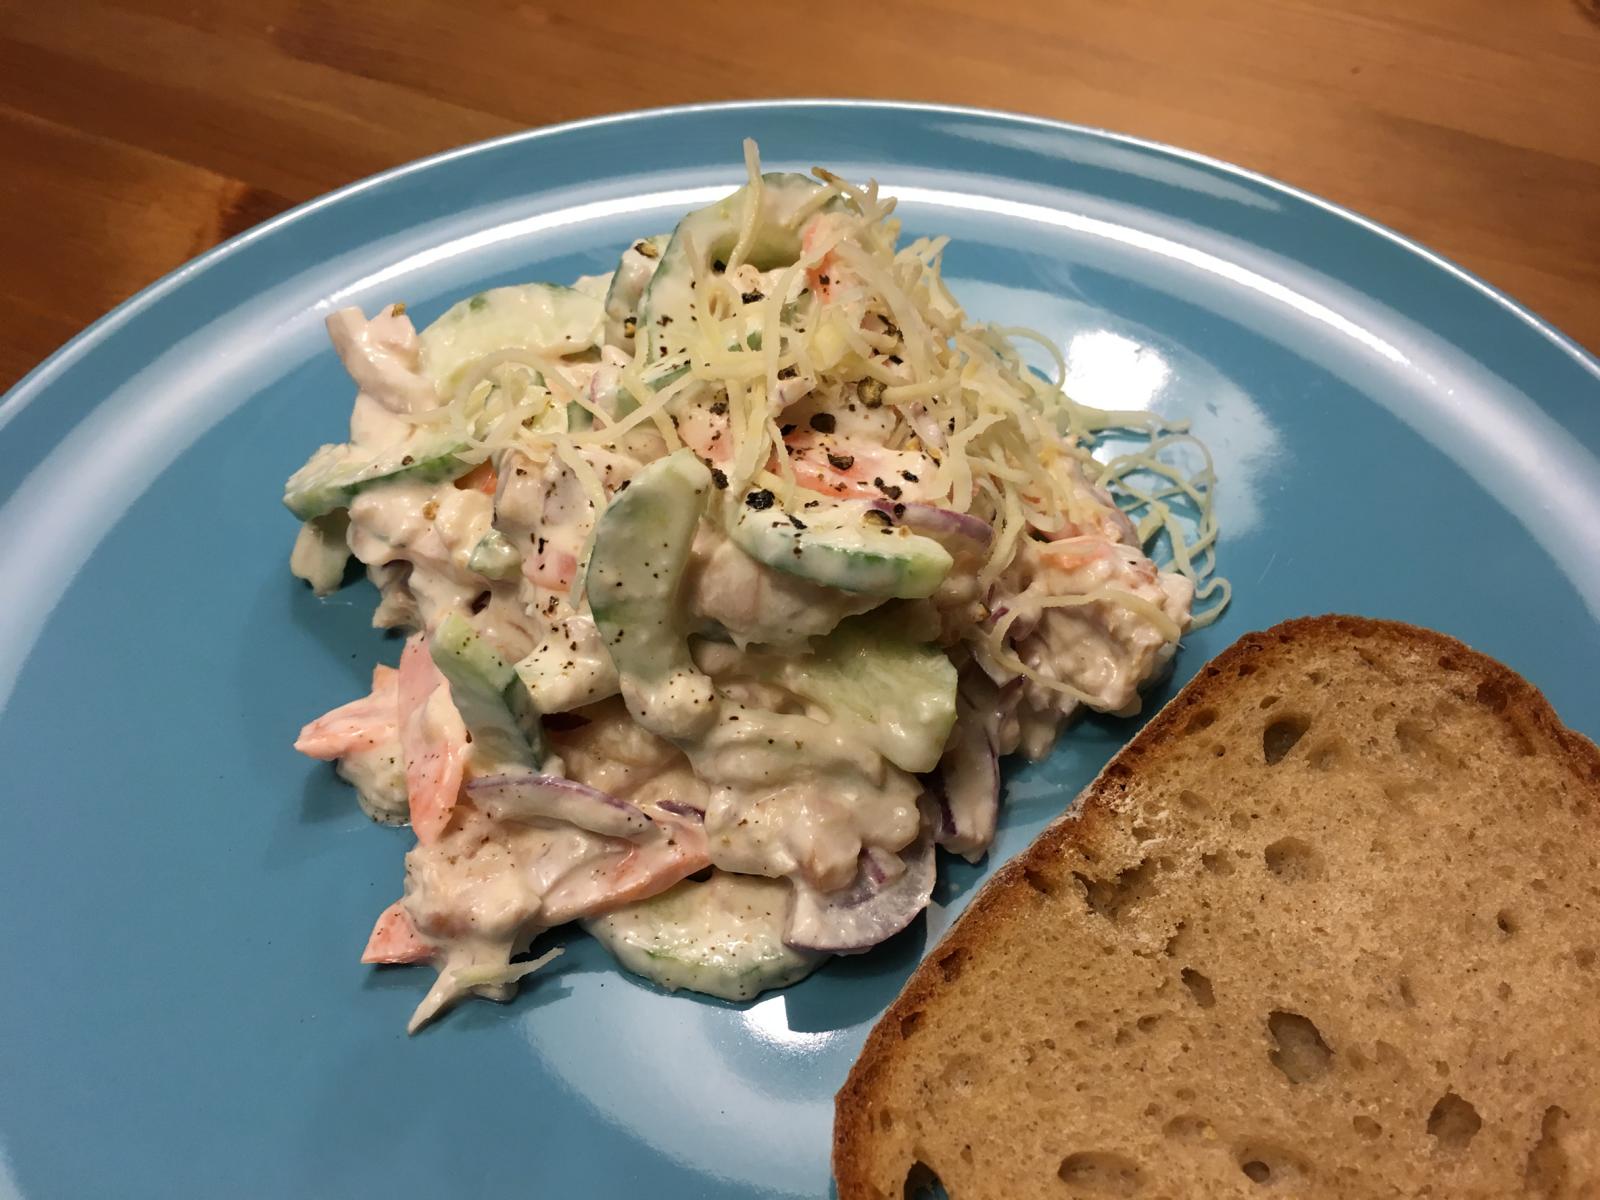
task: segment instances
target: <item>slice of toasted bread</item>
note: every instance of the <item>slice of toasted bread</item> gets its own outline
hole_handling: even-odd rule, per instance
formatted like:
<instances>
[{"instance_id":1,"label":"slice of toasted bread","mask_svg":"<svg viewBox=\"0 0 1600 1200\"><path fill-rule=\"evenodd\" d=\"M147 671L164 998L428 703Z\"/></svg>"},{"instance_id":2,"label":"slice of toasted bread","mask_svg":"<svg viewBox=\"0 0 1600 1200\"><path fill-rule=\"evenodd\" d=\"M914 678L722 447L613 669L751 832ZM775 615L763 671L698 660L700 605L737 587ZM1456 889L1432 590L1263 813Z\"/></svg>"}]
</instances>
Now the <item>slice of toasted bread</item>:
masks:
<instances>
[{"instance_id":1,"label":"slice of toasted bread","mask_svg":"<svg viewBox=\"0 0 1600 1200\"><path fill-rule=\"evenodd\" d=\"M840 1200L899 1200L936 1177L954 1200L1092 1197L1600 1197L1600 754L1515 673L1444 635L1395 623L1331 616L1292 621L1242 639L1206 668L1108 765L1075 807L987 884L876 1026L837 1100L833 1161Z\"/></svg>"}]
</instances>

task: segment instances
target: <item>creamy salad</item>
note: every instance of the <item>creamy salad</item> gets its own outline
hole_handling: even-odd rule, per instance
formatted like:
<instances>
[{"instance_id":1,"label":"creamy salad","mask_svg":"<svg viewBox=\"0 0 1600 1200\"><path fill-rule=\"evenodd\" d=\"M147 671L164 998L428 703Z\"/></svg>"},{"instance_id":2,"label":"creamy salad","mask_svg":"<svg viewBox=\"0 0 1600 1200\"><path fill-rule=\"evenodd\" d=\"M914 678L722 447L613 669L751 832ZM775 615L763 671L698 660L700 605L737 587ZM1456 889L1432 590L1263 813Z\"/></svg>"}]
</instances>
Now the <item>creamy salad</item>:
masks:
<instances>
[{"instance_id":1,"label":"creamy salad","mask_svg":"<svg viewBox=\"0 0 1600 1200\"><path fill-rule=\"evenodd\" d=\"M330 339L357 387L347 444L323 446L287 483L285 503L303 523L290 564L321 595L338 588L353 555L379 592L374 624L407 634L397 667L375 666L371 692L306 725L295 748L336 765L371 818L412 828L402 896L377 918L363 962L429 964L438 975L410 1021L414 1030L467 995L502 1000L558 950L529 959L530 943L549 928L580 921L631 970L668 986L741 1000L801 978L832 954L863 952L906 927L930 901L938 847L976 861L995 836L1002 755L1041 756L1080 709L1131 714L1192 623L1197 585L1211 617L1227 598L1211 568L1210 468L1183 472L1163 452L1188 435L1141 413L1107 413L1074 404L1054 381L1027 366L1017 343L1036 336L970 321L940 275L944 238L900 242L893 201L831 175L762 174L747 144L748 182L723 200L627 247L611 275L488 290L459 303L419 332L399 303L369 318L350 308L328 318ZM1108 431L1146 436L1133 453L1094 456Z\"/></svg>"}]
</instances>

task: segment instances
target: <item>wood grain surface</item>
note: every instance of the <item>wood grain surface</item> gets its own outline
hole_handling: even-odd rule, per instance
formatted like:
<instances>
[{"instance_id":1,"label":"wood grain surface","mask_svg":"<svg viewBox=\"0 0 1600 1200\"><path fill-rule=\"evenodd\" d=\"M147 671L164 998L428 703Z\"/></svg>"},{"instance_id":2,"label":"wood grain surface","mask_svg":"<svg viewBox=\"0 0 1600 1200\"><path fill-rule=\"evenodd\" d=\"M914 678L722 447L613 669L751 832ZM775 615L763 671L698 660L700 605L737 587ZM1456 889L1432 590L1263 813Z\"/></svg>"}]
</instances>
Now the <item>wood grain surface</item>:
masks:
<instances>
[{"instance_id":1,"label":"wood grain surface","mask_svg":"<svg viewBox=\"0 0 1600 1200\"><path fill-rule=\"evenodd\" d=\"M933 100L1027 111L1168 141L1261 170L1355 208L1421 239L1514 295L1592 349L1600 349L1600 8L1595 0L910 0L705 1L645 0L515 3L468 0L0 0L0 386L8 385L94 317L192 255L280 210L359 177L432 151L525 127L622 109L715 99L831 95Z\"/></svg>"}]
</instances>

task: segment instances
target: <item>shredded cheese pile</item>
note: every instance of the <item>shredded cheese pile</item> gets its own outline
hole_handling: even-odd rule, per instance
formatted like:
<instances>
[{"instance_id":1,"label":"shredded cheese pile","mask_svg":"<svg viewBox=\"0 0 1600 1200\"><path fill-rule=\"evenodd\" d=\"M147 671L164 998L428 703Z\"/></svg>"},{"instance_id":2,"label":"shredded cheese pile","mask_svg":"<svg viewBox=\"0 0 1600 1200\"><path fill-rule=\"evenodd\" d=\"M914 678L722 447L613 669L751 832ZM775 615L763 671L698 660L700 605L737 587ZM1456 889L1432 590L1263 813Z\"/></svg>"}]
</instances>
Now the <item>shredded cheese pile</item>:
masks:
<instances>
[{"instance_id":1,"label":"shredded cheese pile","mask_svg":"<svg viewBox=\"0 0 1600 1200\"><path fill-rule=\"evenodd\" d=\"M447 406L414 419L451 422L472 462L517 449L546 460L552 453L574 471L598 513L608 498L589 456L606 452L639 454L646 434L654 456L682 446L676 418L694 405L724 404L732 456L724 466L733 494L764 487L791 508L798 484L783 425L787 379L799 394L853 394L895 414L887 449L919 451L937 465L928 487L935 505L981 518L995 532L977 581L984 590L1008 572L1025 538L1065 538L1106 518L1112 504L1132 521L1139 543L1195 585L1197 627L1212 622L1228 602L1229 584L1214 575L1218 528L1212 505L1215 481L1210 455L1183 425L1144 411L1108 412L1076 403L1065 392L1066 365L1056 343L1034 331L971 322L941 277L946 238L919 238L900 248L894 200L817 168L818 191L794 215L791 231L803 246L796 261L764 274L758 300L740 289L749 278L765 184L755 146L746 142L747 185L737 241L722 263L709 264L702 247L687 246L694 299L688 328L673 328L671 357L649 359L651 338L640 328L632 358L620 367L620 389L634 404L616 414L591 401L561 358L513 350L485 356L464 376ZM1125 590L1107 587L1049 600L1044 607L1072 607L1108 601L1129 607L1175 641L1179 628L1159 607ZM1005 647L1009 618L974 633L1001 662L1057 690L1076 690L1039 677ZM1025 364L1017 342L1035 342L1055 361L1055 378L1046 379ZM1143 438L1142 447L1101 462L1095 452L1110 436ZM591 429L567 429L570 405L589 413ZM1183 455L1202 464L1186 470Z\"/></svg>"}]
</instances>

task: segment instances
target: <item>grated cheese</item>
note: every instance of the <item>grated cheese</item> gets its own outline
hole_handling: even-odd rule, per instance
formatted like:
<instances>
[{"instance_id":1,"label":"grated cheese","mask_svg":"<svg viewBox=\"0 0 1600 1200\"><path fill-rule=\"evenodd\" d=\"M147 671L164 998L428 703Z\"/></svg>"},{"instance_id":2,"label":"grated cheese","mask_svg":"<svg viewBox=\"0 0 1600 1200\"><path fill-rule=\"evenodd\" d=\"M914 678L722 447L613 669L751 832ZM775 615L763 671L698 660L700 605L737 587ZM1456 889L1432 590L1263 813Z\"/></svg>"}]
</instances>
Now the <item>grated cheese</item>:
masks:
<instances>
[{"instance_id":1,"label":"grated cheese","mask_svg":"<svg viewBox=\"0 0 1600 1200\"><path fill-rule=\"evenodd\" d=\"M746 176L736 240L719 274L685 227L678 230L694 296L664 358L665 337L642 332L620 377L638 407L618 419L599 411L554 361L519 350L485 357L465 376L444 409L414 416L429 423L455 422L484 455L543 443L568 465L598 509L607 501L590 459L648 427L667 451L682 444L676 417L726 395L726 471L733 496L759 484L791 508L805 492L784 440L784 397L805 393L881 412L883 449L922 454L929 462L918 499L982 519L995 531L977 579L986 591L1013 570L1025 537L1069 540L1087 529L1099 535L1126 516L1142 548L1165 551L1169 567L1194 584L1196 626L1209 623L1229 601L1229 584L1216 576L1215 476L1210 456L1183 426L1147 412L1103 410L1076 403L1063 390L1068 368L1060 345L1031 329L971 322L943 278L944 237L919 238L900 248L893 200L819 169L817 192L795 207L789 234L804 236L798 260L763 274L751 274L768 187L754 142L745 142ZM1159 607L1128 592L1104 588L1060 603L1122 605L1173 639L1178 626ZM1043 686L1073 695L1069 686L1040 675L1003 645L1005 623L971 636L976 651ZM568 433L544 428L541 414L557 403L590 412L595 428ZM1143 438L1143 445L1101 463L1095 447L1112 434ZM1037 345L1051 360L1048 379L1031 370L1018 347ZM746 282L759 277L761 296L746 303L734 273ZM684 373L654 391L647 382L678 365ZM825 263L827 299L810 286ZM1184 454L1198 455L1199 467L1183 467Z\"/></svg>"}]
</instances>

